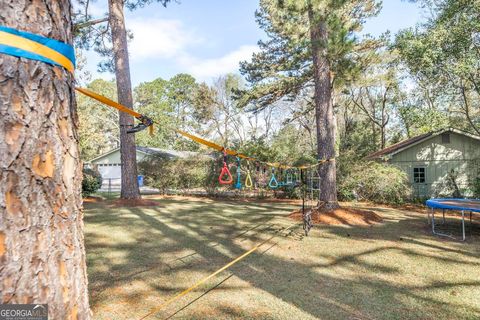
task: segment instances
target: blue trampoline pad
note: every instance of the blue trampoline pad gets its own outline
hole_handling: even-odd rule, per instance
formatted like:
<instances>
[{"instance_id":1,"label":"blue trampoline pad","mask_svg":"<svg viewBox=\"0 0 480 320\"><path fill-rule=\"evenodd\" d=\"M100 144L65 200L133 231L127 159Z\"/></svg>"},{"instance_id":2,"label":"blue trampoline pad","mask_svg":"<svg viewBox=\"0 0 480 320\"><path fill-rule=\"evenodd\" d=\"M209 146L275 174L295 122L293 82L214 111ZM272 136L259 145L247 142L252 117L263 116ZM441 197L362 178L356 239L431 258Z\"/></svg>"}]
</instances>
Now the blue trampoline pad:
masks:
<instances>
[{"instance_id":1,"label":"blue trampoline pad","mask_svg":"<svg viewBox=\"0 0 480 320\"><path fill-rule=\"evenodd\" d=\"M431 199L426 201L426 205L431 208L442 209L475 212L480 212L480 200L474 199L465 199L445 198L440 199Z\"/></svg>"}]
</instances>

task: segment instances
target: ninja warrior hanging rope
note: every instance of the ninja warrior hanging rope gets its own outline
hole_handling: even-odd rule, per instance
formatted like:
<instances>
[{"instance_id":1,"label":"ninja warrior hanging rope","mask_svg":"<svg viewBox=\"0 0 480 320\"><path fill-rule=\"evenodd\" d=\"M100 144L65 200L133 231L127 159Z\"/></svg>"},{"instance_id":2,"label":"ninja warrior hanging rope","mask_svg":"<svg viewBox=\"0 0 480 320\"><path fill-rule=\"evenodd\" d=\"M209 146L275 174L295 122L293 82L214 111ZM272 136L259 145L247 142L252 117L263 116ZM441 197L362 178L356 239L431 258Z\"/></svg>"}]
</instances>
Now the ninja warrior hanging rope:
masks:
<instances>
[{"instance_id":1,"label":"ninja warrior hanging rope","mask_svg":"<svg viewBox=\"0 0 480 320\"><path fill-rule=\"evenodd\" d=\"M268 185L271 189L275 189L279 187L278 182L275 176L275 171L274 173L275 169L273 167L272 169L272 173L271 178Z\"/></svg>"},{"instance_id":2,"label":"ninja warrior hanging rope","mask_svg":"<svg viewBox=\"0 0 480 320\"><path fill-rule=\"evenodd\" d=\"M237 168L236 172L237 174L237 178L236 182L234 186L235 189L239 189L240 190L242 189L241 178L241 166L240 157L237 156L236 159L237 164Z\"/></svg>"},{"instance_id":3,"label":"ninja warrior hanging rope","mask_svg":"<svg viewBox=\"0 0 480 320\"><path fill-rule=\"evenodd\" d=\"M293 179L292 174L288 168L286 171L286 180L285 185L289 186L293 185Z\"/></svg>"},{"instance_id":4,"label":"ninja warrior hanging rope","mask_svg":"<svg viewBox=\"0 0 480 320\"><path fill-rule=\"evenodd\" d=\"M223 185L233 184L233 178L229 170L227 163L227 154L225 150L223 152L223 166L221 170L221 172L218 178L219 183Z\"/></svg>"},{"instance_id":5,"label":"ninja warrior hanging rope","mask_svg":"<svg viewBox=\"0 0 480 320\"><path fill-rule=\"evenodd\" d=\"M250 170L250 162L247 161L247 173L245 181L245 187L250 188L254 185L253 184L251 177Z\"/></svg>"}]
</instances>

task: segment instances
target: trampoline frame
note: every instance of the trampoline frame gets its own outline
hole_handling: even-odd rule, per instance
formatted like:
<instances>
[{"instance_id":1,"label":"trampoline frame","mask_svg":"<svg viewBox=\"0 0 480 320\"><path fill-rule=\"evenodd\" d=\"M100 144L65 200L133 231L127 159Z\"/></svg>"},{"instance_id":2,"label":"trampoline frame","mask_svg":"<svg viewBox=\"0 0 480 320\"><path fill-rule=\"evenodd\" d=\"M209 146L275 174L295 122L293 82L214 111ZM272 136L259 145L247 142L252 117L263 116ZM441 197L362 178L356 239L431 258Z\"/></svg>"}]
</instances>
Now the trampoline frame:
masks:
<instances>
[{"instance_id":1,"label":"trampoline frame","mask_svg":"<svg viewBox=\"0 0 480 320\"><path fill-rule=\"evenodd\" d=\"M462 241L465 241L466 237L465 232L465 212L470 212L470 225L472 222L472 213L475 212L480 213L480 208L476 209L461 206L461 202L473 201L477 201L480 206L480 200L476 199L469 199L447 198L440 198L438 199L431 199L426 201L426 205L432 210L427 210L427 215L428 223L432 225L432 233L435 235L448 237L457 240L453 236L438 232L435 231L435 209L442 209L443 215L443 223L445 223L445 210L454 210L461 211L462 221ZM460 202L458 207L455 205L441 204L442 201L456 201Z\"/></svg>"}]
</instances>

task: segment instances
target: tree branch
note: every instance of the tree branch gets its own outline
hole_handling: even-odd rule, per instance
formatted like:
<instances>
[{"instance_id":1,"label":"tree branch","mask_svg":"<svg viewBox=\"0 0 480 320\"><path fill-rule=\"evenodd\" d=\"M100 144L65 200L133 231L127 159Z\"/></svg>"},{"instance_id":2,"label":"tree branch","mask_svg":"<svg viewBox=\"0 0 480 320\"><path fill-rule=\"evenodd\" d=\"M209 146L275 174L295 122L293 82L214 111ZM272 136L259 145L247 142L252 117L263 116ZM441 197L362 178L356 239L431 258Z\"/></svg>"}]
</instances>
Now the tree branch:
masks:
<instances>
[{"instance_id":1,"label":"tree branch","mask_svg":"<svg viewBox=\"0 0 480 320\"><path fill-rule=\"evenodd\" d=\"M74 31L77 31L83 28L92 26L98 24L106 22L108 22L109 18L107 17L104 18L96 19L83 22L75 24L74 27Z\"/></svg>"}]
</instances>

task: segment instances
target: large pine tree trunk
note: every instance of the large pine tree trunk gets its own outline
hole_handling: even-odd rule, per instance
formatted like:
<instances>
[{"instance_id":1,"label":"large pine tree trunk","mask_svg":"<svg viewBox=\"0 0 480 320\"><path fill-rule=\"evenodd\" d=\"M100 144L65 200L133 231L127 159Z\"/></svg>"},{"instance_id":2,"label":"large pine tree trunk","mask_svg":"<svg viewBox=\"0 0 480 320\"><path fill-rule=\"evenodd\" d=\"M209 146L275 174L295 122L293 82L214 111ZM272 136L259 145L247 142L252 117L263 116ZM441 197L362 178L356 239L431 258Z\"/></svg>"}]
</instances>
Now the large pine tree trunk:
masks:
<instances>
[{"instance_id":1,"label":"large pine tree trunk","mask_svg":"<svg viewBox=\"0 0 480 320\"><path fill-rule=\"evenodd\" d=\"M109 0L109 6L110 24L112 31L112 39L114 55L118 99L119 103L129 108L133 108L133 103L127 42L127 34L124 19L124 10L123 6L124 0ZM120 112L119 116L120 130L120 145L121 161L122 165L121 170L121 197L125 199L139 199L140 195L137 177L136 149L135 142L135 134L127 134L127 130L134 126L134 118L125 113Z\"/></svg>"},{"instance_id":2,"label":"large pine tree trunk","mask_svg":"<svg viewBox=\"0 0 480 320\"><path fill-rule=\"evenodd\" d=\"M328 37L327 23L322 19L315 19L312 8L309 8L310 31L314 69L315 95L314 94L315 101L317 136L317 154L319 159L335 159L335 120L333 111L330 67L327 55ZM336 184L336 166L335 161L330 161L320 165L318 169L319 175L319 201L321 205L328 209L338 208Z\"/></svg>"},{"instance_id":3,"label":"large pine tree trunk","mask_svg":"<svg viewBox=\"0 0 480 320\"><path fill-rule=\"evenodd\" d=\"M78 149L77 121L72 74L60 67L54 67L46 63L0 54L0 303L48 303L50 319L87 319L91 317L88 300L81 192L82 169ZM66 42L72 43L71 5L69 0L22 1L18 0L0 0L0 24Z\"/></svg>"}]
</instances>

